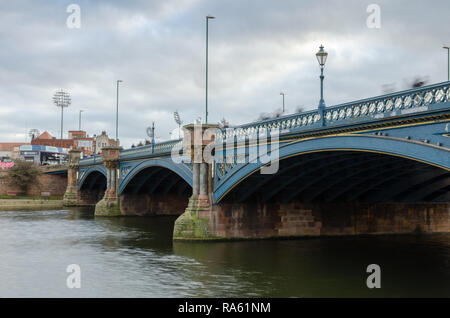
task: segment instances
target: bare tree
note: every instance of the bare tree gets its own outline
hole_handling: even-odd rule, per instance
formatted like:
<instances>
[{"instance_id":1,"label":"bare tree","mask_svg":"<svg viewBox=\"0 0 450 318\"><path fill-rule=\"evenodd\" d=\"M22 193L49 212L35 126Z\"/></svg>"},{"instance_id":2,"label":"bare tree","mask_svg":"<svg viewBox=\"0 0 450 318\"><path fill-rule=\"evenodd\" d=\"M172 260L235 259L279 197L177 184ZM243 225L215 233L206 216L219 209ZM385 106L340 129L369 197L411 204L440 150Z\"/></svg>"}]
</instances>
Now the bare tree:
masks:
<instances>
[{"instance_id":1,"label":"bare tree","mask_svg":"<svg viewBox=\"0 0 450 318\"><path fill-rule=\"evenodd\" d=\"M14 163L14 167L10 168L8 171L7 177L10 183L11 184L18 187L22 192L25 196L31 184L39 184L38 177L41 173L37 166L33 163L20 160L16 160Z\"/></svg>"}]
</instances>

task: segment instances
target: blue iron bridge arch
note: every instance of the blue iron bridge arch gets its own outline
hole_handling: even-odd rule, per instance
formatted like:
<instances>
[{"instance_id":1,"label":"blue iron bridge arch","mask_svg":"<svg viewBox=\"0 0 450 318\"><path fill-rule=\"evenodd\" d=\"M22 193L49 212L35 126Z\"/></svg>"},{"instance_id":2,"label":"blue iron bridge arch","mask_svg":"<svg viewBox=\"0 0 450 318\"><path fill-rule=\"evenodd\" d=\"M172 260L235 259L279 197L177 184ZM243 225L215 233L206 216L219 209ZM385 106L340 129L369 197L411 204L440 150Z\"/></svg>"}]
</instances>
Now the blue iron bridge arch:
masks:
<instances>
[{"instance_id":1,"label":"blue iron bridge arch","mask_svg":"<svg viewBox=\"0 0 450 318\"><path fill-rule=\"evenodd\" d=\"M122 193L130 181L139 173L145 169L156 167L164 168L169 171L173 172L184 180L188 185L192 187L192 167L187 164L175 164L170 156L163 158L154 158L141 161L126 162L120 166L119 192L118 190L119 195Z\"/></svg>"},{"instance_id":2,"label":"blue iron bridge arch","mask_svg":"<svg viewBox=\"0 0 450 318\"><path fill-rule=\"evenodd\" d=\"M78 185L78 189L81 189L85 183L86 179L93 173L98 173L102 175L106 178L107 174L107 170L105 166L101 165L96 165L92 166L85 166L81 168L80 168L79 172Z\"/></svg>"},{"instance_id":3,"label":"blue iron bridge arch","mask_svg":"<svg viewBox=\"0 0 450 318\"><path fill-rule=\"evenodd\" d=\"M216 153L213 174L214 178L213 197L216 203L226 198L228 194L234 191L234 195L244 199L252 193L243 184L251 182L247 185L254 189L273 181L270 176L264 176L258 173L265 164L257 160L241 163L237 159L239 155L248 156L252 151L252 146L249 141L262 133L279 132L279 143L268 146L271 154L275 149L279 152L280 174L285 174L286 180L293 175L305 174L315 180L322 179L322 183L307 182L299 187L291 177L287 183L292 182L298 188L312 186L304 192L306 197L317 197L323 188L329 189L333 183L337 185L353 173L350 169L355 169L355 174L359 171L358 178L368 177L364 182L374 182L376 174L370 167L379 167L378 176L389 180L388 171L422 172L424 181L428 175L433 182L429 184L430 191L440 185L439 196L446 198L449 185L448 173L450 168L450 140L449 136L450 114L450 82L436 84L325 108L323 115L317 110L298 113L277 118L233 127L229 129L217 129L215 141ZM188 163L176 163L171 158L171 152L174 147L180 148L183 140L173 140L167 142L124 150L120 151L119 166L119 194L123 192L131 181L143 170L154 167L158 167L176 175L192 187L192 165ZM101 162L101 155L80 160L78 182L79 189L88 175L95 171L106 175L106 169ZM226 148L232 149L232 160L218 160L230 154L223 154ZM323 175L324 168L331 172L329 177ZM274 180L282 188L283 180ZM294 166L302 167L302 171L293 169ZM339 172L345 168L345 175Z\"/></svg>"},{"instance_id":4,"label":"blue iron bridge arch","mask_svg":"<svg viewBox=\"0 0 450 318\"><path fill-rule=\"evenodd\" d=\"M279 165L282 165L284 160L293 157L298 157L297 161L301 164L302 156L309 154L338 152L345 153L364 153L379 154L407 159L436 167L446 171L450 171L450 149L435 145L405 138L392 137L375 135L351 134L342 134L340 135L327 136L301 140L287 141L280 143L277 149ZM268 165L257 157L251 161L243 163L238 163L235 156L232 160L231 164L227 162L216 164L216 170L221 172L216 174L214 189L214 199L217 203L239 184L255 173L260 171L262 167ZM329 165L338 164L340 162L333 162L333 157L329 155L325 155L330 159ZM302 171L315 168L314 166L304 166ZM353 160L350 157L347 164L351 164ZM251 190L257 189L253 186ZM261 157L267 154L260 154ZM379 159L373 159L374 162ZM272 177L276 177L275 173Z\"/></svg>"}]
</instances>

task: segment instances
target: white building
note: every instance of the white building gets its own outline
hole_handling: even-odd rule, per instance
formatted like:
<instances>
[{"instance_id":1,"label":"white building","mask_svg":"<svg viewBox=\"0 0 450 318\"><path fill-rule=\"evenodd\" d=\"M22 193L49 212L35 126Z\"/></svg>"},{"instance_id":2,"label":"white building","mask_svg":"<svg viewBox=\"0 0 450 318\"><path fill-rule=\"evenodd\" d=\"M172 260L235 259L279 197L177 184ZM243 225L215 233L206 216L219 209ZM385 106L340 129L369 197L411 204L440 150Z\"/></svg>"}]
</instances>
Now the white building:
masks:
<instances>
[{"instance_id":1,"label":"white building","mask_svg":"<svg viewBox=\"0 0 450 318\"><path fill-rule=\"evenodd\" d=\"M116 145L116 141L114 139L110 139L106 133L106 131L102 131L102 134L98 136L94 136L95 144L95 153L98 154L102 153L102 148L105 147L114 146Z\"/></svg>"}]
</instances>

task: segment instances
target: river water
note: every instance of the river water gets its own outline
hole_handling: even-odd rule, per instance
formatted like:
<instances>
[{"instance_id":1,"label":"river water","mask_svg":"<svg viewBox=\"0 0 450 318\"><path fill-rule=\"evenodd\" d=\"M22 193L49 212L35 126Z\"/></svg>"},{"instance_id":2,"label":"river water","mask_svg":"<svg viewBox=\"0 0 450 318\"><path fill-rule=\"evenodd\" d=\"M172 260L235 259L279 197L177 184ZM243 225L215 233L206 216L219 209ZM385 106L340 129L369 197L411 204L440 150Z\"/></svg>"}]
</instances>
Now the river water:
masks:
<instances>
[{"instance_id":1,"label":"river water","mask_svg":"<svg viewBox=\"0 0 450 318\"><path fill-rule=\"evenodd\" d=\"M71 209L46 211L0 211L0 297L450 297L450 234L377 236L305 239L278 241L256 241L213 243L173 243L171 238L175 217L144 218L140 217L112 218L94 218L92 209ZM368 289L366 284L368 264L378 264L381 269L381 289ZM81 288L67 288L66 281L69 274L66 270L69 264L79 264L81 272Z\"/></svg>"}]
</instances>

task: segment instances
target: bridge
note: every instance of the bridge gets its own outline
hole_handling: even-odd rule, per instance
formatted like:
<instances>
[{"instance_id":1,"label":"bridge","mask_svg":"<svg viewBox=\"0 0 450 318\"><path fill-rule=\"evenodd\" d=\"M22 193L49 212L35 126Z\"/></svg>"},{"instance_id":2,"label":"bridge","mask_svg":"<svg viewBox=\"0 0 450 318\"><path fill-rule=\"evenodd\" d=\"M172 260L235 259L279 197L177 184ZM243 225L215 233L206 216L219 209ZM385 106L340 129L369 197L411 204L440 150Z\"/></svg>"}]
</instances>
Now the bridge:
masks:
<instances>
[{"instance_id":1,"label":"bridge","mask_svg":"<svg viewBox=\"0 0 450 318\"><path fill-rule=\"evenodd\" d=\"M333 235L342 235L423 232L450 232L450 81L437 84L253 123L223 129L213 125L185 125L183 139L124 150L114 147L104 148L102 156L80 160L80 151L71 150L65 201L67 205L96 205L95 215L100 216L137 216L178 215L174 229L174 239L206 240Z\"/></svg>"}]
</instances>

